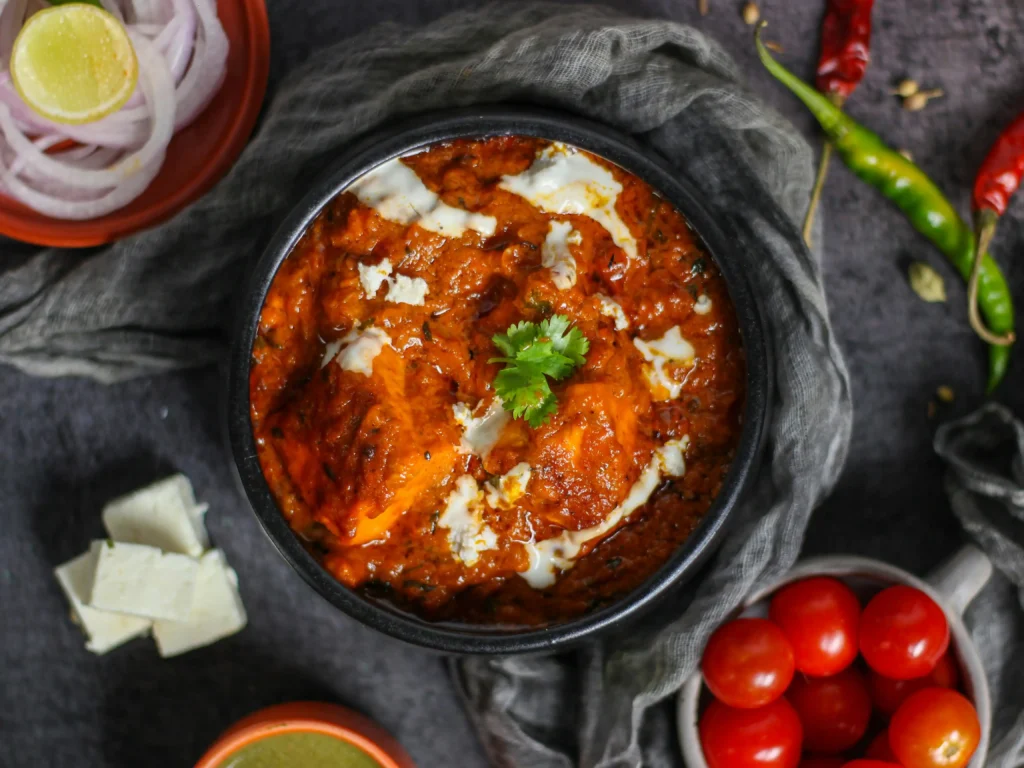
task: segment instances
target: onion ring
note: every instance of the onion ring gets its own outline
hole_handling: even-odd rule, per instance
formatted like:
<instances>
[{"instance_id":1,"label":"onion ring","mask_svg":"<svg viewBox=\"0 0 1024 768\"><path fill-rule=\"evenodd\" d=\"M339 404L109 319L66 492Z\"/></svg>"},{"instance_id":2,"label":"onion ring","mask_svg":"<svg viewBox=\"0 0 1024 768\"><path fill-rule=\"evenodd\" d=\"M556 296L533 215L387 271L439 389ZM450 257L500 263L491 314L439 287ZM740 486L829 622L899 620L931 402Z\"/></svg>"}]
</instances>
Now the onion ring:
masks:
<instances>
[{"instance_id":1,"label":"onion ring","mask_svg":"<svg viewBox=\"0 0 1024 768\"><path fill-rule=\"evenodd\" d=\"M139 82L131 98L119 111L92 123L77 125L57 124L38 115L21 100L6 69L0 69L0 185L9 195L39 212L56 217L79 220L101 216L126 205L142 193L159 171L174 133L193 121L204 110L224 81L229 43L216 14L215 4L205 0L100 0L103 7L125 25L139 61ZM7 58L31 5L40 0L9 0L0 11L0 59ZM69 140L77 145L56 153L50 150Z\"/></svg>"}]
</instances>

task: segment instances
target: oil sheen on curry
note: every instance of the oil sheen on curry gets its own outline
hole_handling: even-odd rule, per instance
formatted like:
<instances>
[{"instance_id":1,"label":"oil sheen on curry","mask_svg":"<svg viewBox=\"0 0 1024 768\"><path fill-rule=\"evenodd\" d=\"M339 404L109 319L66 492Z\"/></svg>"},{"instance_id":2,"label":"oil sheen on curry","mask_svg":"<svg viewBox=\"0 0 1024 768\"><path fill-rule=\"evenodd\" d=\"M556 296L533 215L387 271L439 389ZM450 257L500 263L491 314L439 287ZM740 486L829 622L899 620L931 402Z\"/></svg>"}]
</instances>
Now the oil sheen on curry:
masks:
<instances>
[{"instance_id":1,"label":"oil sheen on curry","mask_svg":"<svg viewBox=\"0 0 1024 768\"><path fill-rule=\"evenodd\" d=\"M534 138L495 137L445 143L380 165L328 204L281 266L262 308L250 373L251 414L261 467L279 507L305 545L339 581L431 620L525 626L566 620L615 600L647 579L693 531L720 489L737 445L743 406L745 370L740 334L724 281L679 212L640 179L584 151Z\"/></svg>"}]
</instances>

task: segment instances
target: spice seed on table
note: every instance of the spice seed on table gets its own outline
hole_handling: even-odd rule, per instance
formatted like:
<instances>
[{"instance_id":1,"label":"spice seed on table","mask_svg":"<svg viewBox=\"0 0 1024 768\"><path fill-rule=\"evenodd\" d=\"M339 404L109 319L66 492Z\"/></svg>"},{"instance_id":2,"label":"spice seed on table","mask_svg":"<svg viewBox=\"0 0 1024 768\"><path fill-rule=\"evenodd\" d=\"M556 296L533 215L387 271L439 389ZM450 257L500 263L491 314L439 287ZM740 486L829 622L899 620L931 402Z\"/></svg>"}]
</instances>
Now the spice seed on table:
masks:
<instances>
[{"instance_id":1,"label":"spice seed on table","mask_svg":"<svg viewBox=\"0 0 1024 768\"><path fill-rule=\"evenodd\" d=\"M943 279L939 273L929 265L923 262L912 262L908 268L908 280L913 291L924 301L932 303L946 302L947 296Z\"/></svg>"},{"instance_id":2,"label":"spice seed on table","mask_svg":"<svg viewBox=\"0 0 1024 768\"><path fill-rule=\"evenodd\" d=\"M907 97L903 103L903 108L907 111L921 111L933 99L944 96L943 89L933 89L925 91L918 91Z\"/></svg>"},{"instance_id":3,"label":"spice seed on table","mask_svg":"<svg viewBox=\"0 0 1024 768\"><path fill-rule=\"evenodd\" d=\"M918 82L912 79L905 79L898 84L896 88L889 92L893 94L905 98L909 97L917 93L920 89Z\"/></svg>"},{"instance_id":4,"label":"spice seed on table","mask_svg":"<svg viewBox=\"0 0 1024 768\"><path fill-rule=\"evenodd\" d=\"M754 25L760 20L760 12L758 7L754 2L749 2L743 7L742 14L743 21L748 25Z\"/></svg>"}]
</instances>

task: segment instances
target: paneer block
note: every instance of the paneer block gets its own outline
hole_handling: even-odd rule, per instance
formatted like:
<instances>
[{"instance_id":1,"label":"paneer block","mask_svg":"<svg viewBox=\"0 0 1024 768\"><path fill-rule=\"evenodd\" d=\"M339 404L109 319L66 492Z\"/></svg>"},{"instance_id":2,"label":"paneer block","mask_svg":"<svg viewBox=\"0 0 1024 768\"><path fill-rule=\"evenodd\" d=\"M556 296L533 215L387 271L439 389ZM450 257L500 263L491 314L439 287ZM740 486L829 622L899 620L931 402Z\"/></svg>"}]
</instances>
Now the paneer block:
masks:
<instances>
[{"instance_id":1,"label":"paneer block","mask_svg":"<svg viewBox=\"0 0 1024 768\"><path fill-rule=\"evenodd\" d=\"M153 630L154 638L161 656L170 657L210 644L239 631L246 626L247 616L238 591L237 575L228 565L222 551L214 550L207 553L201 558L195 589L195 597L191 613L187 621L155 621Z\"/></svg>"},{"instance_id":2,"label":"paneer block","mask_svg":"<svg viewBox=\"0 0 1024 768\"><path fill-rule=\"evenodd\" d=\"M165 553L155 547L107 540L93 542L91 551L97 559L88 605L96 609L126 613L152 619L187 620L191 613L199 564L198 559L175 553Z\"/></svg>"},{"instance_id":3,"label":"paneer block","mask_svg":"<svg viewBox=\"0 0 1024 768\"><path fill-rule=\"evenodd\" d=\"M55 569L55 575L71 606L73 619L87 635L86 648L93 653L102 654L132 639L146 634L152 626L151 620L132 615L97 610L86 605L86 599L91 589L96 561L96 553L89 551Z\"/></svg>"},{"instance_id":4,"label":"paneer block","mask_svg":"<svg viewBox=\"0 0 1024 768\"><path fill-rule=\"evenodd\" d=\"M203 520L207 507L196 503L193 490L188 478L181 474L177 474L108 503L102 513L103 523L110 537L118 542L142 544L175 553L198 557L209 547L209 539Z\"/></svg>"}]
</instances>

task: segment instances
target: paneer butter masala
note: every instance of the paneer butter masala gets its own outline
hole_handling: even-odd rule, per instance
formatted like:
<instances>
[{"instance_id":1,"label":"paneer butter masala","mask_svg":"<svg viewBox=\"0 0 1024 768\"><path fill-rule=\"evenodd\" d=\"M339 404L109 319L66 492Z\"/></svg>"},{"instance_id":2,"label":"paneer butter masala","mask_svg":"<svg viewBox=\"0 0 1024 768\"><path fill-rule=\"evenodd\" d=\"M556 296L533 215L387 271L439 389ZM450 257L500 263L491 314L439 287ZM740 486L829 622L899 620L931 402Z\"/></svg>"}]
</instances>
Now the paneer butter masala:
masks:
<instances>
[{"instance_id":1,"label":"paneer butter masala","mask_svg":"<svg viewBox=\"0 0 1024 768\"><path fill-rule=\"evenodd\" d=\"M385 163L363 177L328 205L280 267L262 309L251 369L251 417L262 468L272 493L294 531L338 580L431 620L525 626L569 619L614 600L643 582L666 560L706 513L724 479L737 444L744 400L745 367L740 335L724 280L678 211L640 179L587 152L529 137L494 137L446 143Z\"/></svg>"}]
</instances>

